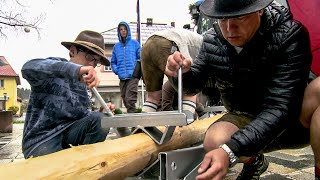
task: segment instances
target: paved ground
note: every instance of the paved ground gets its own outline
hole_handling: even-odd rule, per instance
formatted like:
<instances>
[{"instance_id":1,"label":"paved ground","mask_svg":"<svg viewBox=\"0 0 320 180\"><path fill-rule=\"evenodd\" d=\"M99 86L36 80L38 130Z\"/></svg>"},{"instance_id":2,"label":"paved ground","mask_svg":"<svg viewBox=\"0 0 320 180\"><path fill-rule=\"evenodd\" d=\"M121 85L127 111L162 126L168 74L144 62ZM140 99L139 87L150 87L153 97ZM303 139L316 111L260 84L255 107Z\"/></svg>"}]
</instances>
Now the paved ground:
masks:
<instances>
[{"instance_id":1,"label":"paved ground","mask_svg":"<svg viewBox=\"0 0 320 180\"><path fill-rule=\"evenodd\" d=\"M285 180L290 179L303 180L307 180L314 179L314 165L313 154L309 145L308 147L300 149L292 150L283 150L270 153L266 154L267 158L270 162L268 170L262 175L261 179L266 180ZM21 160L23 160L23 156L21 150L21 142L22 136L23 124L13 124L13 133L0 133L0 164L5 164ZM242 165L240 164L230 170L227 179L235 179L236 175L240 172Z\"/></svg>"},{"instance_id":2,"label":"paved ground","mask_svg":"<svg viewBox=\"0 0 320 180\"><path fill-rule=\"evenodd\" d=\"M22 134L23 128L23 124L13 124L13 132L11 133L0 133L0 164L4 164L16 161L18 161L24 158L21 150Z\"/></svg>"},{"instance_id":3,"label":"paved ground","mask_svg":"<svg viewBox=\"0 0 320 180\"><path fill-rule=\"evenodd\" d=\"M266 180L285 180L289 179L304 180L310 180L314 179L314 158L312 150L310 146L304 148L292 150L283 150L267 153L266 156L270 163L269 167L265 173L261 177L261 179ZM231 177L226 179L235 179L235 176L241 171L242 165L240 164L231 169L229 175Z\"/></svg>"}]
</instances>

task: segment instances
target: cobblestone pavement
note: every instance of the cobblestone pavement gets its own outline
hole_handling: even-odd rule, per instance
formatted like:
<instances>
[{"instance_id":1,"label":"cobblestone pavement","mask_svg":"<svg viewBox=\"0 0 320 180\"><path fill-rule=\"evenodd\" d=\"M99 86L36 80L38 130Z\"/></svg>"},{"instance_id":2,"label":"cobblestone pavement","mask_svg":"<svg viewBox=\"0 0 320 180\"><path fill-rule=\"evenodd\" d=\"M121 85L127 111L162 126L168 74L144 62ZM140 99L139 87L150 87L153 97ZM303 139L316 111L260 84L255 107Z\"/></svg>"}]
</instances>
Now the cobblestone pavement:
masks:
<instances>
[{"instance_id":1,"label":"cobblestone pavement","mask_svg":"<svg viewBox=\"0 0 320 180\"><path fill-rule=\"evenodd\" d=\"M13 124L13 132L11 133L0 133L0 165L2 164L6 164L11 162L18 161L24 159L21 148L22 137L23 127L24 124Z\"/></svg>"},{"instance_id":2,"label":"cobblestone pavement","mask_svg":"<svg viewBox=\"0 0 320 180\"><path fill-rule=\"evenodd\" d=\"M266 172L261 175L261 180L286 180L290 179L299 180L310 180L314 179L314 158L312 150L310 146L299 149L281 150L272 152L265 154L267 159L270 163L268 168ZM238 164L233 168L229 171L227 179L234 179L237 175L242 169L242 164Z\"/></svg>"},{"instance_id":3,"label":"cobblestone pavement","mask_svg":"<svg viewBox=\"0 0 320 180\"><path fill-rule=\"evenodd\" d=\"M270 163L268 170L261 176L261 179L266 180L285 180L289 179L304 180L310 180L314 179L314 158L313 153L310 146L299 149L282 150L269 153L265 154ZM21 151L21 142L22 138L23 124L13 124L13 133L0 133L0 165L18 161L23 160L23 155ZM225 179L229 180L234 179L241 170L242 166L240 163L230 170L228 175ZM110 134L109 138L115 136L114 134Z\"/></svg>"}]
</instances>

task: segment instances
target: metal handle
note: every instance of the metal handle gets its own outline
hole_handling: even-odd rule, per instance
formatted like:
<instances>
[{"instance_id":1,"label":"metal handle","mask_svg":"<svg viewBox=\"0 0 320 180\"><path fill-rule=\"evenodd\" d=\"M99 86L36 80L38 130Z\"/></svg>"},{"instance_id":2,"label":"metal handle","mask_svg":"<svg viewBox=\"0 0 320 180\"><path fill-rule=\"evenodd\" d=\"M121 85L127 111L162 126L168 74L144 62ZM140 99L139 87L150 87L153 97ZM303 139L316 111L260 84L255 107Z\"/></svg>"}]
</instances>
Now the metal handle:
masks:
<instances>
[{"instance_id":1,"label":"metal handle","mask_svg":"<svg viewBox=\"0 0 320 180\"><path fill-rule=\"evenodd\" d=\"M92 89L93 94L97 97L97 98L102 105L103 107L106 111L107 115L111 117L114 116L113 114L105 102L101 96L98 92L96 88L94 86Z\"/></svg>"},{"instance_id":2,"label":"metal handle","mask_svg":"<svg viewBox=\"0 0 320 180\"><path fill-rule=\"evenodd\" d=\"M182 67L180 67L178 71L178 112L181 113L182 113L183 110L182 105L182 88L183 90L182 85ZM179 49L176 43L174 42L172 42L171 53L172 55L175 51L179 51Z\"/></svg>"},{"instance_id":3,"label":"metal handle","mask_svg":"<svg viewBox=\"0 0 320 180\"><path fill-rule=\"evenodd\" d=\"M103 99L95 87L93 87L92 90L93 94L96 96L100 103L106 111L106 114L110 117L114 116L113 114ZM83 74L82 77L85 78L83 77L87 74Z\"/></svg>"},{"instance_id":4,"label":"metal handle","mask_svg":"<svg viewBox=\"0 0 320 180\"><path fill-rule=\"evenodd\" d=\"M178 112L181 113L182 113L183 110L182 105L183 104L182 101L182 88L183 90L182 83L182 68L180 67L178 71Z\"/></svg>"}]
</instances>

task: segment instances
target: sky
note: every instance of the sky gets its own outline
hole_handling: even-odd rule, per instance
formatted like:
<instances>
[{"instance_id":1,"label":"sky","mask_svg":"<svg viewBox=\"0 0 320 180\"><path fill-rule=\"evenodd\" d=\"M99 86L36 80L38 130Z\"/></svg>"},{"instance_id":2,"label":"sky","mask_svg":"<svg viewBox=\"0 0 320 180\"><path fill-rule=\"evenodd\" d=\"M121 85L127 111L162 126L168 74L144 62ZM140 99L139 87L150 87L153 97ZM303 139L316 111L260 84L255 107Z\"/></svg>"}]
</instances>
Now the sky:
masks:
<instances>
[{"instance_id":1,"label":"sky","mask_svg":"<svg viewBox=\"0 0 320 180\"><path fill-rule=\"evenodd\" d=\"M30 18L43 14L45 18L40 25L40 39L36 30L32 30L28 33L20 32L11 32L6 34L7 38L0 37L0 56L5 56L16 73L20 75L21 85L17 87L30 88L28 83L21 75L21 68L26 61L36 58L57 57L69 58L67 49L60 45L61 41L73 41L82 30L93 30L98 32L102 32L108 30L117 26L120 21L132 22L136 22L137 18L136 9L136 0L92 0L88 1L82 0L19 0L19 2L25 6L25 17ZM153 18L153 22L158 23L166 23L175 22L177 28L181 28L185 24L191 23L191 17L189 14L188 6L195 1L192 0L140 0L140 16L141 22L146 22L146 18Z\"/></svg>"}]
</instances>

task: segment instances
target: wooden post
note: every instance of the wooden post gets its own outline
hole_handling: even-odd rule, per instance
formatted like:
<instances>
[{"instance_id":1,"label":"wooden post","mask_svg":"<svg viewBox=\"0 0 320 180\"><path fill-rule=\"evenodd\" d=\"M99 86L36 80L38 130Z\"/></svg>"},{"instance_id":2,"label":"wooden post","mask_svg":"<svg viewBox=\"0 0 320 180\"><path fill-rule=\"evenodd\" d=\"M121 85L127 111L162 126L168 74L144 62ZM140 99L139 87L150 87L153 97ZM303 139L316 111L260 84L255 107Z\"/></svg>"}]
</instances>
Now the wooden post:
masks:
<instances>
[{"instance_id":1,"label":"wooden post","mask_svg":"<svg viewBox=\"0 0 320 180\"><path fill-rule=\"evenodd\" d=\"M204 135L208 127L222 115L217 115L203 120L199 120L187 126L177 127L170 141L161 145L157 145L147 134L140 133L117 139L89 145L85 145L74 147L58 152L40 157L32 158L25 160L0 166L0 179L55 179L110 179L114 180L132 176L139 172L156 160L159 152L161 152L188 147L196 143L203 141Z\"/></svg>"}]
</instances>

